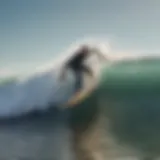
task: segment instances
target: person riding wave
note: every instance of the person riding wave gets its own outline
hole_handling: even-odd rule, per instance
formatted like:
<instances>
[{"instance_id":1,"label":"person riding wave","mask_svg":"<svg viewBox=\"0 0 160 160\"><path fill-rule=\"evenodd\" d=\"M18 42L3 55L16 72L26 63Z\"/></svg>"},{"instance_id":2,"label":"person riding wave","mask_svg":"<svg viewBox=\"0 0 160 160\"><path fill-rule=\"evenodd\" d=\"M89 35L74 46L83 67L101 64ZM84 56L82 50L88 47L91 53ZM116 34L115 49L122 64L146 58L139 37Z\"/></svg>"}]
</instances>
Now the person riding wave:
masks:
<instances>
[{"instance_id":1,"label":"person riding wave","mask_svg":"<svg viewBox=\"0 0 160 160\"><path fill-rule=\"evenodd\" d=\"M96 54L100 59L101 60L108 60L100 51L95 48L90 48L86 45L82 45L79 50L77 50L73 56L63 65L62 71L60 77L60 78L62 81L65 77L66 72L69 68L70 69L73 71L73 75L74 74L76 79L75 84L75 92L79 92L80 90L83 86L83 73L85 73L89 75L94 78L94 75L92 69L85 65L84 62L87 58L93 54Z\"/></svg>"}]
</instances>

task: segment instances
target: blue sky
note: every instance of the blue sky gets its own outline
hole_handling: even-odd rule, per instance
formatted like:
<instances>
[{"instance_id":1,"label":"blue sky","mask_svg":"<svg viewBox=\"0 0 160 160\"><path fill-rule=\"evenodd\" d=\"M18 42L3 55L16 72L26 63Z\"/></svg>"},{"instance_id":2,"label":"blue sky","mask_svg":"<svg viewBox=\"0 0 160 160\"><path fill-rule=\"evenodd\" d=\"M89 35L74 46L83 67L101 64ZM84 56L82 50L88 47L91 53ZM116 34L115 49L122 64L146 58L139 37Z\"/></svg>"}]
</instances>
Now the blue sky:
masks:
<instances>
[{"instance_id":1,"label":"blue sky","mask_svg":"<svg viewBox=\"0 0 160 160\"><path fill-rule=\"evenodd\" d=\"M10 69L18 71L27 71L32 70L35 66L48 61L59 53L63 52L71 43L82 38L92 37L97 38L95 37L106 39L110 42L113 49L121 51L145 51L149 52L160 51L160 0L80 0L26 0L0 0L0 69Z\"/></svg>"}]
</instances>

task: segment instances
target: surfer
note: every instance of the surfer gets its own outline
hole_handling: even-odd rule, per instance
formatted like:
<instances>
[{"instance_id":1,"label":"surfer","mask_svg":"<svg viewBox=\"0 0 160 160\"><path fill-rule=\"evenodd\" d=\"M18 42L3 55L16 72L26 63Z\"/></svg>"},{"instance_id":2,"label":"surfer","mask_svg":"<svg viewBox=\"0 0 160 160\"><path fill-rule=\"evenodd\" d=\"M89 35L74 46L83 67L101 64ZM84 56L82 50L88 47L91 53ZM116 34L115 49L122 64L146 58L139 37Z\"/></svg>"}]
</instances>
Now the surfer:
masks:
<instances>
[{"instance_id":1,"label":"surfer","mask_svg":"<svg viewBox=\"0 0 160 160\"><path fill-rule=\"evenodd\" d=\"M81 46L79 50L75 52L75 53L71 58L71 59L66 62L63 67L62 70L60 77L62 79L66 78L65 77L65 74L67 70L67 69L71 69L73 72L76 78L75 87L76 92L77 92L82 88L83 84L83 73L85 73L89 75L94 78L94 75L92 69L87 66L82 63L90 56L90 55L94 53L97 54L100 59L104 61L105 59L106 61L106 57L96 49L92 49L87 46L88 45L85 45Z\"/></svg>"}]
</instances>

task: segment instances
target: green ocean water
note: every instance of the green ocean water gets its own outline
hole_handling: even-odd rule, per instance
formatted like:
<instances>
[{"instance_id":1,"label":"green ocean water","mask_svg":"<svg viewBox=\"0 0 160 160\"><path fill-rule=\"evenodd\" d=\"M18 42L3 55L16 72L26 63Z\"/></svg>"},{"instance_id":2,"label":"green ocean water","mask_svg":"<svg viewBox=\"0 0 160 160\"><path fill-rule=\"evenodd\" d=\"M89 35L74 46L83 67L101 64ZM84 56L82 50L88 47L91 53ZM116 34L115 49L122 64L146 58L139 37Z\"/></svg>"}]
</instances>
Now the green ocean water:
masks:
<instances>
[{"instance_id":1,"label":"green ocean water","mask_svg":"<svg viewBox=\"0 0 160 160\"><path fill-rule=\"evenodd\" d=\"M98 110L104 114L107 120L107 125L109 121L109 131L107 126L106 130L112 134L119 144L123 145L127 145L150 156L159 155L160 151L160 59L141 59L143 60L123 62L115 64L108 68L106 66L102 71L100 84L98 88L88 99L84 100L81 104L81 108L88 108L88 110L83 112L83 117L81 120L85 122L84 113L86 113L86 120L89 116L90 113L93 116L94 111L96 116ZM81 117L80 112L76 111L79 116L78 120L79 122Z\"/></svg>"},{"instance_id":2,"label":"green ocean water","mask_svg":"<svg viewBox=\"0 0 160 160\"><path fill-rule=\"evenodd\" d=\"M66 155L66 150L69 148L65 146L72 140L68 141L66 137L68 134L68 129L73 128L77 128L81 132L86 130L90 130L90 126L96 122L96 119L103 117L105 118L103 127L106 132L106 136L103 140L108 139L108 132L119 146L131 147L141 152L150 157L159 156L160 150L160 74L160 59L148 59L144 60L116 63L109 67L104 67L101 74L100 83L96 90L87 98L78 105L77 105L72 108L60 111L52 111L50 110L39 115L35 115L24 118L2 122L0 120L0 129L1 127L0 136L1 141L0 150L0 158L11 159L10 157L19 157L31 159L50 159L63 160ZM107 152L109 148L115 148L110 146L104 150ZM10 79L7 83L12 83L14 80ZM2 85L7 84L5 79L2 84ZM99 126L95 129L99 131ZM57 146L59 146L60 150L57 150ZM11 151L6 153L7 150Z\"/></svg>"}]
</instances>

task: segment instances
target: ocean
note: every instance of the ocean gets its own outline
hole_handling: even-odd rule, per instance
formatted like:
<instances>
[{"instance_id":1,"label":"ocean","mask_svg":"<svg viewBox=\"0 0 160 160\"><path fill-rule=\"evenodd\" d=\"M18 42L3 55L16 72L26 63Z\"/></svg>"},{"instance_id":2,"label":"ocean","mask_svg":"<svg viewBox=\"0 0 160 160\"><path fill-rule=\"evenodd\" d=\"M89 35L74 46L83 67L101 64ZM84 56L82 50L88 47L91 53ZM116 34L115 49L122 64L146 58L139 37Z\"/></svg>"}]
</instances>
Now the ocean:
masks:
<instances>
[{"instance_id":1,"label":"ocean","mask_svg":"<svg viewBox=\"0 0 160 160\"><path fill-rule=\"evenodd\" d=\"M104 157L104 159L153 159L158 157L160 152L160 77L159 73L160 63L160 59L151 57L136 60L124 61L118 62L108 67L104 67L101 72L99 85L95 91L86 99L78 105L71 108L63 109L55 106L65 100L72 94L70 80L67 84L67 88L57 93L56 84L52 85L54 78L52 79L53 74L50 72L39 75L24 82L11 81L1 84L0 91L0 114L1 118L0 125L0 159L9 160L15 159L36 160L76 160L78 155L82 160L89 156L94 157L100 160ZM52 93L53 87L56 92ZM85 147L80 148L81 144ZM86 149L84 152L81 148ZM46 107L47 104L51 107ZM85 153L87 156L83 157Z\"/></svg>"}]
</instances>

